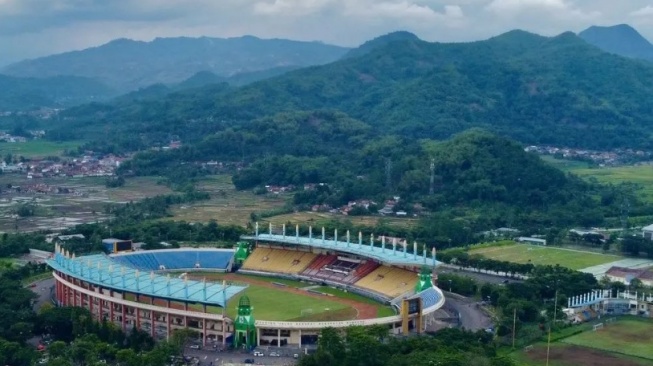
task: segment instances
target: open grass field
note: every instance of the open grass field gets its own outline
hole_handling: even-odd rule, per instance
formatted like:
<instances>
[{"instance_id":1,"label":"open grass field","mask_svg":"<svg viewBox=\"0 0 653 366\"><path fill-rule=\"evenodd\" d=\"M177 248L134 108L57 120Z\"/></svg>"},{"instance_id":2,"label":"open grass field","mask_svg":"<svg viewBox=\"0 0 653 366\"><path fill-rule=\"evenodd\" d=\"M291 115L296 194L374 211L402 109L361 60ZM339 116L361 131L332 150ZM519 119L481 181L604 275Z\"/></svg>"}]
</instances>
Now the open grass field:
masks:
<instances>
[{"instance_id":1,"label":"open grass field","mask_svg":"<svg viewBox=\"0 0 653 366\"><path fill-rule=\"evenodd\" d=\"M198 189L209 192L212 197L210 200L195 203L191 205L180 205L173 208L172 212L175 220L183 220L191 222L207 222L212 219L224 224L233 224L245 226L249 220L252 212L257 212L268 211L282 208L290 197L289 195L269 196L271 195L256 195L250 191L237 191L231 181L231 177L227 175L219 175L206 178L198 184Z\"/></svg>"},{"instance_id":2,"label":"open grass field","mask_svg":"<svg viewBox=\"0 0 653 366\"><path fill-rule=\"evenodd\" d=\"M349 223L355 225L374 226L378 224L379 220L384 220L388 225L400 227L412 227L417 224L417 219L409 218L386 217L372 216L346 216L328 213L312 212L297 212L294 213L279 215L261 220L262 223L272 222L275 225L280 225L289 222L308 225L312 225L318 227L328 222L336 220L345 220Z\"/></svg>"},{"instance_id":3,"label":"open grass field","mask_svg":"<svg viewBox=\"0 0 653 366\"><path fill-rule=\"evenodd\" d=\"M83 144L85 141L74 141L58 142L43 140L30 140L23 143L16 143L0 142L0 154L4 156L9 153L13 155L19 155L32 158L50 156L61 156L65 150L75 149Z\"/></svg>"},{"instance_id":4,"label":"open grass field","mask_svg":"<svg viewBox=\"0 0 653 366\"><path fill-rule=\"evenodd\" d=\"M475 249L470 249L470 254L477 254L490 259L519 263L526 263L530 262L537 265L553 265L558 264L562 266L576 270L623 259L625 258L620 256L552 247L539 246L526 244L513 244L515 245L494 246Z\"/></svg>"},{"instance_id":5,"label":"open grass field","mask_svg":"<svg viewBox=\"0 0 653 366\"><path fill-rule=\"evenodd\" d=\"M622 354L607 352L596 349L584 347L563 343L552 343L550 349L548 365L553 366L653 366L653 361L648 360ZM512 358L516 361L517 365L530 366L547 366L546 359L547 348L545 343L541 343L536 345L528 351L520 350L513 353Z\"/></svg>"},{"instance_id":6,"label":"open grass field","mask_svg":"<svg viewBox=\"0 0 653 366\"><path fill-rule=\"evenodd\" d=\"M541 156L543 160L564 171L573 173L585 179L595 178L598 182L609 184L632 183L636 185L639 197L648 202L653 202L653 166L644 165L638 166L625 166L600 168L590 167L587 163L583 162L568 160L556 159L551 156Z\"/></svg>"},{"instance_id":7,"label":"open grass field","mask_svg":"<svg viewBox=\"0 0 653 366\"><path fill-rule=\"evenodd\" d=\"M636 193L643 199L649 202L653 202L653 166L623 166L621 167L597 168L575 168L568 170L573 173L587 179L594 178L599 182L612 184L629 183L634 183L637 187Z\"/></svg>"},{"instance_id":8,"label":"open grass field","mask_svg":"<svg viewBox=\"0 0 653 366\"><path fill-rule=\"evenodd\" d=\"M653 321L639 318L623 318L611 323L598 331L587 331L562 340L564 343L579 346L644 358L650 360L653 364Z\"/></svg>"}]
</instances>

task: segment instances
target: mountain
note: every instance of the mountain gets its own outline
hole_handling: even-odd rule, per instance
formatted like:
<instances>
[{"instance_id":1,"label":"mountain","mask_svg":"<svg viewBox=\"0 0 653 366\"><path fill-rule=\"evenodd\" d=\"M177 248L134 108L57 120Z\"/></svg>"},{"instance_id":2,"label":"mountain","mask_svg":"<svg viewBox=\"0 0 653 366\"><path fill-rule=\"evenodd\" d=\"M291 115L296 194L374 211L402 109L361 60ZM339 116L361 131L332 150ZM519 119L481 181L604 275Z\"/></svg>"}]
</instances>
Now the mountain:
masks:
<instances>
[{"instance_id":1,"label":"mountain","mask_svg":"<svg viewBox=\"0 0 653 366\"><path fill-rule=\"evenodd\" d=\"M570 32L554 37L544 37L521 31L513 31L484 41L446 44L412 40L392 42L356 57L350 57L325 65L300 69L238 88L210 90L195 89L144 104L102 106L101 113L89 113L90 108L72 109L65 113L66 123L57 127L71 129L80 134L93 126L108 126L123 138L138 138L136 133L122 134L122 131L156 131L161 139L171 133L189 142L225 128L282 112L325 109L338 110L368 124L380 134L394 134L415 139L444 139L472 127L479 127L530 144L541 144L598 149L610 149L620 147L653 148L649 133L653 126L653 104L648 102L653 92L653 65L603 52Z\"/></svg>"},{"instance_id":2,"label":"mountain","mask_svg":"<svg viewBox=\"0 0 653 366\"><path fill-rule=\"evenodd\" d=\"M384 35L380 36L364 43L360 46L351 50L344 56L345 58L356 57L361 56L374 50L381 47L384 47L391 43L396 42L419 41L421 40L414 34L406 31L397 31Z\"/></svg>"},{"instance_id":3,"label":"mountain","mask_svg":"<svg viewBox=\"0 0 653 366\"><path fill-rule=\"evenodd\" d=\"M1 71L8 75L26 77L47 77L61 75L71 75L95 78L122 92L126 92L158 83L168 84L180 82L201 71L207 71L222 77L227 77L237 74L261 71L281 67L300 67L330 63L342 57L350 49L316 42L303 42L278 39L261 39L249 36L234 38L158 38L150 42L135 41L126 39L118 39L101 46L78 51L70 52L19 62L6 67Z\"/></svg>"},{"instance_id":4,"label":"mountain","mask_svg":"<svg viewBox=\"0 0 653 366\"><path fill-rule=\"evenodd\" d=\"M632 27L625 24L605 27L597 26L592 26L577 35L587 42L607 52L631 58L653 61L653 45Z\"/></svg>"},{"instance_id":5,"label":"mountain","mask_svg":"<svg viewBox=\"0 0 653 366\"><path fill-rule=\"evenodd\" d=\"M45 78L20 78L0 74L0 111L19 111L33 109L42 107L59 108L94 101L102 101L114 96L115 92L102 83L88 78L72 76L60 76Z\"/></svg>"}]
</instances>

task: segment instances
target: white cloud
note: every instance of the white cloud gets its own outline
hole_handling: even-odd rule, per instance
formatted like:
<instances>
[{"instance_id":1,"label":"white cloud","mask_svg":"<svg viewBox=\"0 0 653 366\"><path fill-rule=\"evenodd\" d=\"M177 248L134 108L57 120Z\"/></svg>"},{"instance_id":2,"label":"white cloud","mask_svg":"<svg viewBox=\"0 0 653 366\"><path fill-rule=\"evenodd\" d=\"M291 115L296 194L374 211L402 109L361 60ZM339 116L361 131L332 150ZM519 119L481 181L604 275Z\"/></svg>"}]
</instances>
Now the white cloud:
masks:
<instances>
[{"instance_id":1,"label":"white cloud","mask_svg":"<svg viewBox=\"0 0 653 366\"><path fill-rule=\"evenodd\" d=\"M591 25L610 25L630 22L646 37L653 40L653 0L0 0L0 64L53 53L99 45L113 39L123 37L141 40L150 40L156 37L187 36L229 37L249 34L265 38L285 38L303 40L317 40L354 47L374 37L397 30L408 30L429 41L467 41L487 38L517 28L545 35L554 35L568 30L579 31Z\"/></svg>"},{"instance_id":2,"label":"white cloud","mask_svg":"<svg viewBox=\"0 0 653 366\"><path fill-rule=\"evenodd\" d=\"M634 11L630 13L631 16L640 17L652 17L653 15L653 7L652 5L648 5L644 7Z\"/></svg>"}]
</instances>

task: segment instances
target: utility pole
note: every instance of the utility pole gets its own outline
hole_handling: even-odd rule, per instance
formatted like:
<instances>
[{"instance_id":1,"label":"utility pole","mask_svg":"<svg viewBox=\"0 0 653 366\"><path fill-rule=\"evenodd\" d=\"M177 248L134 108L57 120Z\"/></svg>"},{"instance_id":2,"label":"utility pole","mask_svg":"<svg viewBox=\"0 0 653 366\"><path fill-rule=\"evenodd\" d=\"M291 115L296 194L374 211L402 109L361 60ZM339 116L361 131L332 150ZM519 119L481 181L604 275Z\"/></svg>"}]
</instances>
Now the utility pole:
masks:
<instances>
[{"instance_id":1,"label":"utility pole","mask_svg":"<svg viewBox=\"0 0 653 366\"><path fill-rule=\"evenodd\" d=\"M392 162L390 158L387 158L386 161L385 165L386 181L386 188L388 192L388 193L392 193Z\"/></svg>"},{"instance_id":2,"label":"utility pole","mask_svg":"<svg viewBox=\"0 0 653 366\"><path fill-rule=\"evenodd\" d=\"M557 302L558 292L557 288L555 293L554 308L554 317L552 322L549 327L547 344L546 365L547 366L549 365L550 345L551 339L551 333L552 327L556 320L557 312Z\"/></svg>"},{"instance_id":3,"label":"utility pole","mask_svg":"<svg viewBox=\"0 0 653 366\"><path fill-rule=\"evenodd\" d=\"M515 344L516 326L516 308L515 306L513 313L513 320L512 339L512 347L513 349L515 348Z\"/></svg>"}]
</instances>

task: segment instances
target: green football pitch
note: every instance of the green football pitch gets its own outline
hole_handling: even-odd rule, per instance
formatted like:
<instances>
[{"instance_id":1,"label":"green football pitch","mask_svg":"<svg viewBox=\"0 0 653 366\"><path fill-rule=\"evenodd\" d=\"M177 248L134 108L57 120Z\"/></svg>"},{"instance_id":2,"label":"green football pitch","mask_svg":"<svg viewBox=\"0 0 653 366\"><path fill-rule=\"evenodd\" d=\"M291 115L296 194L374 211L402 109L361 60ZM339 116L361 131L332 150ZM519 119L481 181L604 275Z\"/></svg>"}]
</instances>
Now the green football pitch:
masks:
<instances>
[{"instance_id":1,"label":"green football pitch","mask_svg":"<svg viewBox=\"0 0 653 366\"><path fill-rule=\"evenodd\" d=\"M623 319L618 319L614 322L610 323L605 323L604 327L595 331L587 331L563 340L564 343L606 351L644 358L649 360L653 360L653 321L637 318L627 318Z\"/></svg>"},{"instance_id":2,"label":"green football pitch","mask_svg":"<svg viewBox=\"0 0 653 366\"><path fill-rule=\"evenodd\" d=\"M545 246L541 246L526 244L508 245L484 247L470 250L469 254L477 254L490 259L519 263L526 263L530 262L536 265L558 265L576 270L620 260L625 258L619 256L575 250Z\"/></svg>"}]
</instances>

